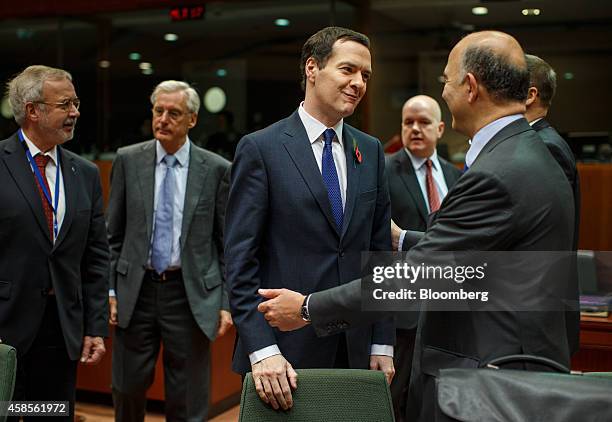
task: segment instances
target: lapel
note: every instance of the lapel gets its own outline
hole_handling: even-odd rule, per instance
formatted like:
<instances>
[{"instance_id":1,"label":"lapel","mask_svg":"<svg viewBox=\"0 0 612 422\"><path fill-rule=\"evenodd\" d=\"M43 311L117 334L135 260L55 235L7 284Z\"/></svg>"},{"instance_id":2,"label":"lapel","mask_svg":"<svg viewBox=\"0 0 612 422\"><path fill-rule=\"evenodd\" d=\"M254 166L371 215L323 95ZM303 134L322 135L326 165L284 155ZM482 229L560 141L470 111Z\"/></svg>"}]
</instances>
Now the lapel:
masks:
<instances>
[{"instance_id":1,"label":"lapel","mask_svg":"<svg viewBox=\"0 0 612 422\"><path fill-rule=\"evenodd\" d=\"M346 160L347 176L347 187L345 207L344 211L342 237L347 232L360 190L359 190L361 170L361 163L356 163L354 156L353 145L353 138L358 146L358 143L350 126L344 123L343 132L343 141Z\"/></svg>"},{"instance_id":2,"label":"lapel","mask_svg":"<svg viewBox=\"0 0 612 422\"><path fill-rule=\"evenodd\" d=\"M425 199L422 193L414 168L410 159L404 150L400 150L397 154L397 160L395 163L397 172L417 206L418 211L424 222L427 222L428 214L425 203Z\"/></svg>"},{"instance_id":3,"label":"lapel","mask_svg":"<svg viewBox=\"0 0 612 422\"><path fill-rule=\"evenodd\" d=\"M183 211L182 223L180 240L181 246L181 251L183 250L192 219L196 208L199 202L202 191L208 178L207 177L210 168L206 163L206 157L202 150L192 143L190 146L190 152L188 172Z\"/></svg>"},{"instance_id":4,"label":"lapel","mask_svg":"<svg viewBox=\"0 0 612 422\"><path fill-rule=\"evenodd\" d=\"M143 144L141 148L141 153L136 156L135 161L138 161L134 164L138 167L138 181L141 190L143 202L143 206L145 213L147 236L147 240L150 240L152 235L154 199L155 177L156 140L152 140Z\"/></svg>"},{"instance_id":5,"label":"lapel","mask_svg":"<svg viewBox=\"0 0 612 422\"><path fill-rule=\"evenodd\" d=\"M75 214L78 201L77 196L78 187L77 184L77 166L75 165L73 157L67 153L58 145L58 154L60 155L61 171L61 175L64 186L65 208L64 218L62 222L58 236L54 245L53 250L57 249L66 236L70 228Z\"/></svg>"},{"instance_id":6,"label":"lapel","mask_svg":"<svg viewBox=\"0 0 612 422\"><path fill-rule=\"evenodd\" d=\"M297 110L287 119L285 129L281 135L282 141L284 146L301 175L314 198L325 216L333 231L340 237L335 221L331 212L331 205L329 201L326 188L324 184L305 129L300 119Z\"/></svg>"},{"instance_id":7,"label":"lapel","mask_svg":"<svg viewBox=\"0 0 612 422\"><path fill-rule=\"evenodd\" d=\"M453 167L453 165L445 161L440 157L438 157L438 160L440 164L447 187L448 191L456 181L457 180L456 173L451 171Z\"/></svg>"},{"instance_id":8,"label":"lapel","mask_svg":"<svg viewBox=\"0 0 612 422\"><path fill-rule=\"evenodd\" d=\"M50 245L52 242L43 209L41 200L31 168L26 157L25 152L18 139L16 133L8 140L4 151L3 158L6 165L18 188L22 193L29 205L36 221L48 240Z\"/></svg>"},{"instance_id":9,"label":"lapel","mask_svg":"<svg viewBox=\"0 0 612 422\"><path fill-rule=\"evenodd\" d=\"M512 122L503 128L496 134L493 137L484 147L478 155L470 168L471 168L484 156L490 152L499 144L508 139L521 133L529 131L533 129L524 117Z\"/></svg>"}]
</instances>

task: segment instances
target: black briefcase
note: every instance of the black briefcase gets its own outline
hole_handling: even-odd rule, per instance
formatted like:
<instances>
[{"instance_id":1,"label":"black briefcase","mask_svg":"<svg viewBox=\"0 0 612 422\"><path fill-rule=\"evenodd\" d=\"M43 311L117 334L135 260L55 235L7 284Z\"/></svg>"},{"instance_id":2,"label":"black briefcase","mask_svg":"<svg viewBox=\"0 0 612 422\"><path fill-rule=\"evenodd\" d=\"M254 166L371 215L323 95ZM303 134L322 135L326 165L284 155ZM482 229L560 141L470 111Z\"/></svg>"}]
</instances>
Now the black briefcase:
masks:
<instances>
[{"instance_id":1,"label":"black briefcase","mask_svg":"<svg viewBox=\"0 0 612 422\"><path fill-rule=\"evenodd\" d=\"M608 422L612 421L612 373L572 373L562 365L549 359L528 355L512 355L492 360L485 368L469 369L442 369L436 381L436 422L449 422L453 421L472 422L482 421L491 422ZM500 365L516 362L534 363L552 368L557 372L538 372L510 369L499 369Z\"/></svg>"}]
</instances>

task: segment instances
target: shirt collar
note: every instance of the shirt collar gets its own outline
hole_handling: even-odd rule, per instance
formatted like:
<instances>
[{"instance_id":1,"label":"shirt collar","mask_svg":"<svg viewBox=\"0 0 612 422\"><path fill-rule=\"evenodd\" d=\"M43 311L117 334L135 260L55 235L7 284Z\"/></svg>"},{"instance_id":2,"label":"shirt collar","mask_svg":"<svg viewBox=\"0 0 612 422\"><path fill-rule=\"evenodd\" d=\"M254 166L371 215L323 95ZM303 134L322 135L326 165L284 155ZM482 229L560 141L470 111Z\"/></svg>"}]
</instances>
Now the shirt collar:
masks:
<instances>
[{"instance_id":1,"label":"shirt collar","mask_svg":"<svg viewBox=\"0 0 612 422\"><path fill-rule=\"evenodd\" d=\"M306 111L303 106L303 101L298 108L298 113L301 120L306 130L307 135L309 140L311 144L320 139L320 138L323 133L327 128L324 124L320 122ZM332 127L337 135L337 138L341 146L343 145L342 141L343 123L343 119L339 119L341 120Z\"/></svg>"},{"instance_id":2,"label":"shirt collar","mask_svg":"<svg viewBox=\"0 0 612 422\"><path fill-rule=\"evenodd\" d=\"M407 154L415 170L419 170L425 163L428 158L432 161L432 168L439 171L440 167L439 161L437 156L437 152L435 148L433 153L430 157L424 158L420 158L412 155L408 149L404 147L404 150Z\"/></svg>"},{"instance_id":3,"label":"shirt collar","mask_svg":"<svg viewBox=\"0 0 612 422\"><path fill-rule=\"evenodd\" d=\"M529 123L530 126L532 126L536 123L543 119L543 117L539 117L541 118L538 118L530 122Z\"/></svg>"},{"instance_id":4,"label":"shirt collar","mask_svg":"<svg viewBox=\"0 0 612 422\"><path fill-rule=\"evenodd\" d=\"M174 155L177 160L179 166L183 167L187 165L189 159L190 149L190 144L191 142L188 135L186 141ZM156 165L159 165L162 160L167 154L160 141L156 140Z\"/></svg>"},{"instance_id":5,"label":"shirt collar","mask_svg":"<svg viewBox=\"0 0 612 422\"><path fill-rule=\"evenodd\" d=\"M470 147L466 155L466 165L470 168L482 150L491 139L503 128L513 122L524 117L522 114L512 114L514 115L505 116L493 121L482 128L476 133L472 139Z\"/></svg>"},{"instance_id":6,"label":"shirt collar","mask_svg":"<svg viewBox=\"0 0 612 422\"><path fill-rule=\"evenodd\" d=\"M34 157L38 154L46 155L50 157L54 164L57 165L57 145L48 151L44 153L29 139L23 130L21 132L32 157Z\"/></svg>"}]
</instances>

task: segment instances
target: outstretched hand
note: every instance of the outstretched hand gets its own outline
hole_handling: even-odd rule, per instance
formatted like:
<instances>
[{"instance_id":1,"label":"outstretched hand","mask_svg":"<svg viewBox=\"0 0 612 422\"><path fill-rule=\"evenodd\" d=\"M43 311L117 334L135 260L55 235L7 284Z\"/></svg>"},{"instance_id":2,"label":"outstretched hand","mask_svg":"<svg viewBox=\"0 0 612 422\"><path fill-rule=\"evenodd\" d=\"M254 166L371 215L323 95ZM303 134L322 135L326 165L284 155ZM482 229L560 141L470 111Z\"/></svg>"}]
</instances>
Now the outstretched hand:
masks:
<instances>
[{"instance_id":1,"label":"outstretched hand","mask_svg":"<svg viewBox=\"0 0 612 422\"><path fill-rule=\"evenodd\" d=\"M263 297L270 300L262 302L258 305L258 311L264 314L265 318L272 327L276 327L283 331L292 331L304 327L308 323L302 319L300 311L305 296L297 292L282 288L284 289L259 289L258 293Z\"/></svg>"}]
</instances>

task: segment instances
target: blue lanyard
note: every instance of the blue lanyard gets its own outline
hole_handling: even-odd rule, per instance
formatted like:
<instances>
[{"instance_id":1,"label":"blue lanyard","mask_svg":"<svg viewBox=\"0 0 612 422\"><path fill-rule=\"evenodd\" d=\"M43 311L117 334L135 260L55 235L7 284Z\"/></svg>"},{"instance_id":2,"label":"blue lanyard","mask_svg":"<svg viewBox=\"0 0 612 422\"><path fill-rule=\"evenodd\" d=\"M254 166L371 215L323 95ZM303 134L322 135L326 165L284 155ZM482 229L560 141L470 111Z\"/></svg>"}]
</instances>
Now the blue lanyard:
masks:
<instances>
[{"instance_id":1,"label":"blue lanyard","mask_svg":"<svg viewBox=\"0 0 612 422\"><path fill-rule=\"evenodd\" d=\"M30 165L41 187L47 201L53 212L54 218L54 223L53 227L54 235L54 239L56 239L58 234L58 228L57 213L59 202L60 169L60 151L58 147L56 152L57 159L55 185L54 194L55 205L53 203L50 192L41 173L38 168L25 141L21 128L18 132L18 136L21 143L26 152L26 155Z\"/></svg>"}]
</instances>

